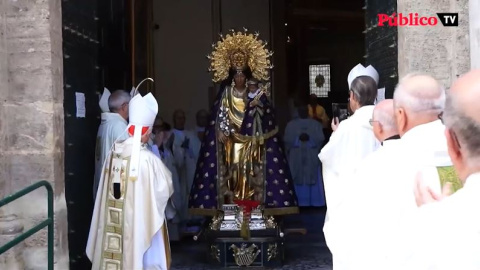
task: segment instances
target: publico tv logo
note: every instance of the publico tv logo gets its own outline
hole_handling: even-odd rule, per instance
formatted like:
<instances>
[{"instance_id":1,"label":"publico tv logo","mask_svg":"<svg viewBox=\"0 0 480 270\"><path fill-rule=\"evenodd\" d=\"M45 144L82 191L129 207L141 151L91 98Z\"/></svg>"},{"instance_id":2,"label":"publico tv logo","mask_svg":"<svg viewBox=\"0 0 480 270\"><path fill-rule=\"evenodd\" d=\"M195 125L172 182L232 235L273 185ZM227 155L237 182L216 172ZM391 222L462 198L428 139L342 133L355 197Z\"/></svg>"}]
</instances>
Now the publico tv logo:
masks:
<instances>
[{"instance_id":1,"label":"publico tv logo","mask_svg":"<svg viewBox=\"0 0 480 270\"><path fill-rule=\"evenodd\" d=\"M433 16L427 17L421 16L417 13L410 13L406 15L401 13L398 14L394 13L392 15L382 14L377 14L378 20L378 26L433 26L437 25L439 20L442 24L442 25L447 27L454 26L458 26L459 21L458 13L436 13L437 17Z\"/></svg>"}]
</instances>

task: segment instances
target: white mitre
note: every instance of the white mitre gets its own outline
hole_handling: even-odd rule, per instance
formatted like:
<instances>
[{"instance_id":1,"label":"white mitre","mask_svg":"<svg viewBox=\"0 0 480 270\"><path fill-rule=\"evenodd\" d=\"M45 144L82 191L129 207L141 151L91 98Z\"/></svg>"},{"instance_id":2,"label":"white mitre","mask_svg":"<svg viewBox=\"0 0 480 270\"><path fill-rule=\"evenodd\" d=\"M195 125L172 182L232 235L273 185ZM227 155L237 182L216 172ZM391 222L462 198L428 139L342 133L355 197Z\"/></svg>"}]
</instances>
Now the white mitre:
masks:
<instances>
[{"instance_id":1,"label":"white mitre","mask_svg":"<svg viewBox=\"0 0 480 270\"><path fill-rule=\"evenodd\" d=\"M130 171L129 175L131 180L133 181L137 179L139 171L139 156L141 144L142 130L143 127L147 127L151 128L153 126L156 116L158 112L158 104L156 100L152 94L148 92L148 94L142 97L141 94L138 94L133 97L129 103L129 123L128 127L134 126L133 140L133 144L130 162Z\"/></svg>"},{"instance_id":2,"label":"white mitre","mask_svg":"<svg viewBox=\"0 0 480 270\"><path fill-rule=\"evenodd\" d=\"M365 67L361 64L359 64L353 68L348 75L347 82L348 80L349 89L351 89L352 82L358 77L363 76L368 76L375 80L375 81L378 86L379 79L379 75L378 73L373 66L369 65L368 67Z\"/></svg>"},{"instance_id":3,"label":"white mitre","mask_svg":"<svg viewBox=\"0 0 480 270\"><path fill-rule=\"evenodd\" d=\"M369 76L374 79L378 87L379 79L379 75L375 68L372 66L370 65L365 68L366 76Z\"/></svg>"},{"instance_id":4,"label":"white mitre","mask_svg":"<svg viewBox=\"0 0 480 270\"><path fill-rule=\"evenodd\" d=\"M108 102L109 96L110 98L111 92L106 88L104 88L104 91L99 101L99 105L102 111L102 113L105 113L110 112Z\"/></svg>"},{"instance_id":5,"label":"white mitre","mask_svg":"<svg viewBox=\"0 0 480 270\"><path fill-rule=\"evenodd\" d=\"M358 64L349 72L347 80L348 81L349 89L351 89L351 85L354 79L358 77L363 75L365 72L365 68L362 64Z\"/></svg>"}]
</instances>

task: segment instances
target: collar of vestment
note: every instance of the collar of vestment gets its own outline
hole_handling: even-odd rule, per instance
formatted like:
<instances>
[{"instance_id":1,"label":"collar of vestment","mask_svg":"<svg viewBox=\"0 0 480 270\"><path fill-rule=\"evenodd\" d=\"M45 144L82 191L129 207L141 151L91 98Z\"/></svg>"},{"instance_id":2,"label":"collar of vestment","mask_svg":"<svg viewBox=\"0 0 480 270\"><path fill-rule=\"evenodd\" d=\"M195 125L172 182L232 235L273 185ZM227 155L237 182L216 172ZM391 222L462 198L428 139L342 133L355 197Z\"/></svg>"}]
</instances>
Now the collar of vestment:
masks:
<instances>
[{"instance_id":1,"label":"collar of vestment","mask_svg":"<svg viewBox=\"0 0 480 270\"><path fill-rule=\"evenodd\" d=\"M185 134L185 130L184 129L180 130L180 129L173 128L173 133L176 134Z\"/></svg>"},{"instance_id":2,"label":"collar of vestment","mask_svg":"<svg viewBox=\"0 0 480 270\"><path fill-rule=\"evenodd\" d=\"M382 142L381 141L381 145L385 145L383 144L386 143L388 144L390 141L400 139L400 136L399 135L395 135L387 138Z\"/></svg>"},{"instance_id":3,"label":"collar of vestment","mask_svg":"<svg viewBox=\"0 0 480 270\"><path fill-rule=\"evenodd\" d=\"M104 112L106 113L102 113L101 116L102 121L108 122L109 121L120 121L127 125L128 123L120 114L116 113L108 112Z\"/></svg>"},{"instance_id":4,"label":"collar of vestment","mask_svg":"<svg viewBox=\"0 0 480 270\"><path fill-rule=\"evenodd\" d=\"M465 182L464 187L468 187L470 189L475 189L480 191L480 172L476 172L468 176Z\"/></svg>"},{"instance_id":5,"label":"collar of vestment","mask_svg":"<svg viewBox=\"0 0 480 270\"><path fill-rule=\"evenodd\" d=\"M432 122L420 125L411 129L401 137L400 141L402 144L402 149L406 150L407 152L416 151L415 157L420 159L419 155L421 156L422 162L426 162L425 158L432 162L432 166L451 166L451 160L448 154L447 142L444 133L445 127L440 120L437 120Z\"/></svg>"},{"instance_id":6,"label":"collar of vestment","mask_svg":"<svg viewBox=\"0 0 480 270\"><path fill-rule=\"evenodd\" d=\"M258 96L258 94L260 91L260 89L257 89L256 91L252 93L253 92L249 92L248 95L249 98L254 98L257 94Z\"/></svg>"},{"instance_id":7,"label":"collar of vestment","mask_svg":"<svg viewBox=\"0 0 480 270\"><path fill-rule=\"evenodd\" d=\"M401 137L402 141L409 141L414 140L416 141L420 138L425 138L432 135L436 135L440 132L442 136L445 129L445 126L441 123L440 119L435 121L424 124L419 125L413 128L408 131Z\"/></svg>"},{"instance_id":8,"label":"collar of vestment","mask_svg":"<svg viewBox=\"0 0 480 270\"><path fill-rule=\"evenodd\" d=\"M345 121L352 119L352 121L361 121L362 125L368 127L369 129L373 129L369 122L373 114L373 111L375 106L373 105L366 105L356 110L353 115L346 120Z\"/></svg>"},{"instance_id":9,"label":"collar of vestment","mask_svg":"<svg viewBox=\"0 0 480 270\"><path fill-rule=\"evenodd\" d=\"M398 135L396 135L391 137L390 137L386 139L381 143L382 145L383 146L387 146L385 145L389 146L389 145L397 143L400 138Z\"/></svg>"},{"instance_id":10,"label":"collar of vestment","mask_svg":"<svg viewBox=\"0 0 480 270\"><path fill-rule=\"evenodd\" d=\"M131 155L133 143L133 137L129 137L129 138L123 141L115 143L115 147L118 147L122 149L121 152L121 156L123 157L127 157ZM142 143L141 145L141 149L145 149L147 146L147 144Z\"/></svg>"}]
</instances>

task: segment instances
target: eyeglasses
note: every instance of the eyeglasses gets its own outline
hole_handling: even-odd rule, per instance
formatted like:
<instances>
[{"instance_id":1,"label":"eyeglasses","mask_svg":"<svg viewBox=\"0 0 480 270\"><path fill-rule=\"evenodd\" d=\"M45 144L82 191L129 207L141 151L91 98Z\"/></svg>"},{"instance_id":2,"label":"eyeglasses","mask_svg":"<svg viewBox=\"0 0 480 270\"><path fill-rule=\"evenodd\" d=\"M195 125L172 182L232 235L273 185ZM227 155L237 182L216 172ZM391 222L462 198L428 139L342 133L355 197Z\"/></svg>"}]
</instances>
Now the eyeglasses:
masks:
<instances>
[{"instance_id":1,"label":"eyeglasses","mask_svg":"<svg viewBox=\"0 0 480 270\"><path fill-rule=\"evenodd\" d=\"M444 124L443 115L443 111L439 114L438 115L438 119L440 119L442 124Z\"/></svg>"},{"instance_id":2,"label":"eyeglasses","mask_svg":"<svg viewBox=\"0 0 480 270\"><path fill-rule=\"evenodd\" d=\"M373 125L374 122L379 122L376 120L370 119L369 122L372 127Z\"/></svg>"}]
</instances>

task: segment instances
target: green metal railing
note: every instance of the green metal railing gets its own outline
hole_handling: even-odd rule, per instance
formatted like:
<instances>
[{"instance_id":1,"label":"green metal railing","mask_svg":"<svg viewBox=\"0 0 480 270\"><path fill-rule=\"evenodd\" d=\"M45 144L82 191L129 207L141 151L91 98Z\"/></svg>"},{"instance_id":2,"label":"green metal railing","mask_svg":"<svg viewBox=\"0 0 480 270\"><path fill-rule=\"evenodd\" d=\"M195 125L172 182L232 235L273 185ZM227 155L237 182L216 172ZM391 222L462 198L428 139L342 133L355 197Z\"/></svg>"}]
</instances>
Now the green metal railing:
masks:
<instances>
[{"instance_id":1,"label":"green metal railing","mask_svg":"<svg viewBox=\"0 0 480 270\"><path fill-rule=\"evenodd\" d=\"M43 186L47 189L48 197L48 218L39 224L27 231L23 233L0 248L0 255L26 239L42 229L48 226L48 269L53 270L54 256L54 227L53 204L53 191L52 187L49 182L45 181L40 181L18 192L8 196L0 200L0 207L4 206L33 191Z\"/></svg>"}]
</instances>

